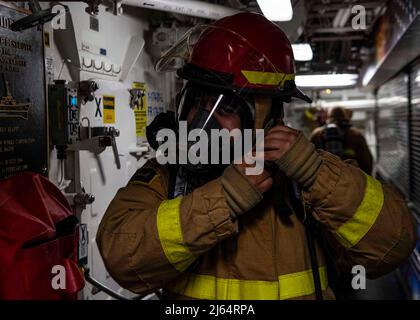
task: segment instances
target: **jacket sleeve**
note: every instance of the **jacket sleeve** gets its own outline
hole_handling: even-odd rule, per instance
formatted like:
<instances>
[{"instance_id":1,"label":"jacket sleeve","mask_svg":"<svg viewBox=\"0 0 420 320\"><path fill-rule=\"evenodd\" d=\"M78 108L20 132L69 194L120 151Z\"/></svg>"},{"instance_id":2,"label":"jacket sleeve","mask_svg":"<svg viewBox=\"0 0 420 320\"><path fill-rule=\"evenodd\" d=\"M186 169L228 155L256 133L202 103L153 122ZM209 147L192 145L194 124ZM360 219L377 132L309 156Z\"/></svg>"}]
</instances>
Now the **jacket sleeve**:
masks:
<instances>
[{"instance_id":1,"label":"jacket sleeve","mask_svg":"<svg viewBox=\"0 0 420 320\"><path fill-rule=\"evenodd\" d=\"M167 200L167 192L166 179L159 168L147 164L133 176L126 187L120 189L108 208L100 224L96 239L98 246L106 267L111 276L123 287L140 294L146 294L164 286L168 282L181 273L194 262L196 258L222 240L237 232L237 223L232 221L229 208L224 197L220 179L216 179L197 189L185 196Z\"/></svg>"},{"instance_id":2,"label":"jacket sleeve","mask_svg":"<svg viewBox=\"0 0 420 320\"><path fill-rule=\"evenodd\" d=\"M341 250L337 250L338 255L343 252L351 265L361 265L365 267L368 275L373 278L382 275L394 269L411 254L416 243L416 224L407 207L404 198L396 190L366 174L356 166L325 151L318 150L301 134L292 146L281 159L276 162L279 167L286 175L303 187L302 196L305 205L338 244Z\"/></svg>"},{"instance_id":3,"label":"jacket sleeve","mask_svg":"<svg viewBox=\"0 0 420 320\"><path fill-rule=\"evenodd\" d=\"M311 186L303 192L304 203L313 213L315 217L331 234L344 251L347 255L348 262L352 265L361 265L365 267L368 275L373 278L383 275L393 270L410 255L414 248L416 241L416 224L407 207L404 198L394 188L371 177L352 164L343 161L328 152L318 151L322 159L322 163L317 171L315 180Z\"/></svg>"}]
</instances>

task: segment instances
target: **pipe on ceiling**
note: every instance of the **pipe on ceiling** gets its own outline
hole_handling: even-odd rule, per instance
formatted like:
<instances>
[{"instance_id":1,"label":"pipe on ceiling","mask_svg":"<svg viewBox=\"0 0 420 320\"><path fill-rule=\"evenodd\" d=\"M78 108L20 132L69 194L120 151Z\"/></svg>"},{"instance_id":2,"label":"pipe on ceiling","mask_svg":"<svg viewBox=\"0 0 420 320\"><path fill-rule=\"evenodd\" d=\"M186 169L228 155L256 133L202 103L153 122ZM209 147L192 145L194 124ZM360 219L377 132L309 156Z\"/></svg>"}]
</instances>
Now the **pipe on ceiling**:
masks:
<instances>
[{"instance_id":1,"label":"pipe on ceiling","mask_svg":"<svg viewBox=\"0 0 420 320\"><path fill-rule=\"evenodd\" d=\"M220 5L194 0L179 0L175 1L171 0L123 0L122 4L125 5L145 8L155 10L174 13L187 15L202 18L208 19L215 20L241 12L240 10Z\"/></svg>"}]
</instances>

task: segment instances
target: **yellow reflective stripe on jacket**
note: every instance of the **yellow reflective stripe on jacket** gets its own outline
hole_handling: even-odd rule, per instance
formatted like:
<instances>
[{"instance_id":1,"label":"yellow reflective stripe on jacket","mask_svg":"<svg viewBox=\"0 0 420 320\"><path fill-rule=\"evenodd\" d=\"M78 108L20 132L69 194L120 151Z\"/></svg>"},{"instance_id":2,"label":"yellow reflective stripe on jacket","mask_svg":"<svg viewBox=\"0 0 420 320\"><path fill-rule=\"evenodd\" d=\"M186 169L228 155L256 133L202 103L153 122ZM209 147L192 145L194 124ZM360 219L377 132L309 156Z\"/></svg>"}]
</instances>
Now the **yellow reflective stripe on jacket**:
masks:
<instances>
[{"instance_id":1,"label":"yellow reflective stripe on jacket","mask_svg":"<svg viewBox=\"0 0 420 320\"><path fill-rule=\"evenodd\" d=\"M366 175L367 179L365 193L362 201L352 218L342 225L336 232L337 238L345 247L353 247L364 237L374 224L382 209L384 202L384 196L382 186L380 182L370 176Z\"/></svg>"},{"instance_id":2,"label":"yellow reflective stripe on jacket","mask_svg":"<svg viewBox=\"0 0 420 320\"><path fill-rule=\"evenodd\" d=\"M180 205L182 197L178 197L171 200L166 200L161 203L158 209L157 218L157 226L159 237L164 253L168 260L178 271L182 272L192 263L195 258L184 243L180 219Z\"/></svg>"},{"instance_id":3,"label":"yellow reflective stripe on jacket","mask_svg":"<svg viewBox=\"0 0 420 320\"><path fill-rule=\"evenodd\" d=\"M281 300L294 298L303 296L315 293L315 289L314 285L312 269L304 271L290 274L283 275L279 277L280 298ZM321 285L322 290L326 290L328 282L327 273L326 267L320 267L319 270Z\"/></svg>"},{"instance_id":4,"label":"yellow reflective stripe on jacket","mask_svg":"<svg viewBox=\"0 0 420 320\"><path fill-rule=\"evenodd\" d=\"M312 294L315 292L312 273L312 270L305 271L279 276L278 281L241 280L237 279L216 278L216 277L207 275L185 274L184 277L168 287L169 291L193 298L200 299L225 300L282 300L300 297ZM327 289L328 283L326 267L319 267L322 290Z\"/></svg>"},{"instance_id":5,"label":"yellow reflective stripe on jacket","mask_svg":"<svg viewBox=\"0 0 420 320\"><path fill-rule=\"evenodd\" d=\"M294 80L295 77L294 74L279 73L267 72L252 71L242 70L242 74L244 75L248 82L252 84L273 85L283 87L286 80Z\"/></svg>"}]
</instances>

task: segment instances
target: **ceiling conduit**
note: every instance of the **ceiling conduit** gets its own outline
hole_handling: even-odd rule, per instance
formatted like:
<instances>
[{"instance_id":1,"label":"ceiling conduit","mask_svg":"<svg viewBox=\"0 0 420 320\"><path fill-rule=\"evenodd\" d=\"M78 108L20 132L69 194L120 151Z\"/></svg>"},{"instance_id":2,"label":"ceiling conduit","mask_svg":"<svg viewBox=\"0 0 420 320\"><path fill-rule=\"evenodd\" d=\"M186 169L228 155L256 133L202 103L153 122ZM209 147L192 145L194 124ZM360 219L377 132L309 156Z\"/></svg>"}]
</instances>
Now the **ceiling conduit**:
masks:
<instances>
[{"instance_id":1,"label":"ceiling conduit","mask_svg":"<svg viewBox=\"0 0 420 320\"><path fill-rule=\"evenodd\" d=\"M139 7L173 13L180 14L202 18L208 19L215 20L241 12L240 10L220 5L194 0L179 0L175 1L171 0L125 0L121 3L124 5Z\"/></svg>"}]
</instances>

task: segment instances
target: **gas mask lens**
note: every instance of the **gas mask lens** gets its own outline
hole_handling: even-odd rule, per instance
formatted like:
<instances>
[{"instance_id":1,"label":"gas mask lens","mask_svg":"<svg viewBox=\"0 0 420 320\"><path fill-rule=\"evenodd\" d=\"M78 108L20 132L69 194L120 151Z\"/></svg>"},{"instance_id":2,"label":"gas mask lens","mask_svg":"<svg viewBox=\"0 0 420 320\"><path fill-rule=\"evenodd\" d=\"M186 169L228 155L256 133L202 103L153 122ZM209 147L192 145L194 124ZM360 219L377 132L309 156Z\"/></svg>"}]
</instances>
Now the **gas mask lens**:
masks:
<instances>
[{"instance_id":1,"label":"gas mask lens","mask_svg":"<svg viewBox=\"0 0 420 320\"><path fill-rule=\"evenodd\" d=\"M245 128L252 128L253 121L252 102L230 91L226 91L192 85L188 85L184 90L180 103L178 112L179 120L188 122L188 129L199 129L203 130L214 129L232 129L237 128L241 130Z\"/></svg>"},{"instance_id":2,"label":"gas mask lens","mask_svg":"<svg viewBox=\"0 0 420 320\"><path fill-rule=\"evenodd\" d=\"M189 161L188 166L189 171L202 172L207 171L215 167L210 165L217 164L227 165L233 161L235 156L242 155L242 152L234 151L234 143L237 138L241 138L243 129L248 128L252 128L253 119L250 105L242 98L231 92L209 88L204 88L194 85L189 85L184 91L180 100L179 115L180 128L185 125L188 133L188 137L187 141L179 141L179 152L188 154L188 159L190 160L192 154L201 160L194 163Z\"/></svg>"}]
</instances>

